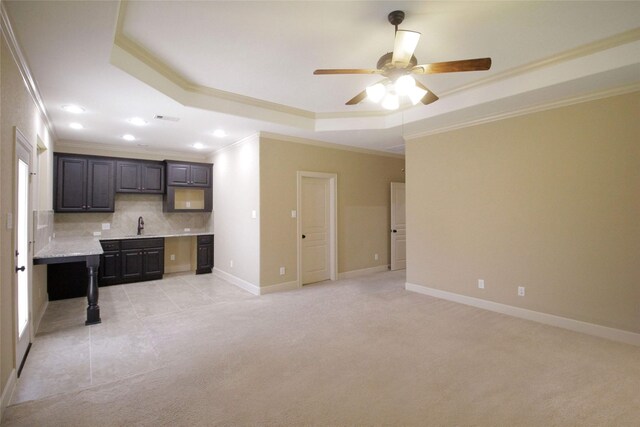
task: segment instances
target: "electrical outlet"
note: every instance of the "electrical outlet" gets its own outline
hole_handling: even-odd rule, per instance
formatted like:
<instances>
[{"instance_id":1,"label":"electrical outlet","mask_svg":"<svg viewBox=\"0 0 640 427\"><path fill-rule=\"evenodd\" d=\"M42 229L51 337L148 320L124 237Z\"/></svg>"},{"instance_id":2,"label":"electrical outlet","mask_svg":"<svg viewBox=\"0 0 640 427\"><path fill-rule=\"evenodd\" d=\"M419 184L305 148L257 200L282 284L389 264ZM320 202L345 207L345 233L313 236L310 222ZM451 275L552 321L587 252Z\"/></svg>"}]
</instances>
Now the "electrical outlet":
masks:
<instances>
[{"instance_id":1,"label":"electrical outlet","mask_svg":"<svg viewBox=\"0 0 640 427\"><path fill-rule=\"evenodd\" d=\"M232 260L230 260L230 266L232 269L234 265L234 261Z\"/></svg>"},{"instance_id":2,"label":"electrical outlet","mask_svg":"<svg viewBox=\"0 0 640 427\"><path fill-rule=\"evenodd\" d=\"M110 230L110 223L102 223L102 230Z\"/></svg>"},{"instance_id":3,"label":"electrical outlet","mask_svg":"<svg viewBox=\"0 0 640 427\"><path fill-rule=\"evenodd\" d=\"M190 208L191 207L191 203L190 201L186 201L186 208Z\"/></svg>"},{"instance_id":4,"label":"electrical outlet","mask_svg":"<svg viewBox=\"0 0 640 427\"><path fill-rule=\"evenodd\" d=\"M518 296L525 296L525 287L521 286L519 286L518 289Z\"/></svg>"},{"instance_id":5,"label":"electrical outlet","mask_svg":"<svg viewBox=\"0 0 640 427\"><path fill-rule=\"evenodd\" d=\"M280 267L280 275L285 275L285 267Z\"/></svg>"},{"instance_id":6,"label":"electrical outlet","mask_svg":"<svg viewBox=\"0 0 640 427\"><path fill-rule=\"evenodd\" d=\"M376 252L376 254L374 254L374 260L377 260L375 261L379 260L379 256Z\"/></svg>"},{"instance_id":7,"label":"electrical outlet","mask_svg":"<svg viewBox=\"0 0 640 427\"><path fill-rule=\"evenodd\" d=\"M101 236L101 232L99 231L95 231L97 232L93 232L93 236Z\"/></svg>"},{"instance_id":8,"label":"electrical outlet","mask_svg":"<svg viewBox=\"0 0 640 427\"><path fill-rule=\"evenodd\" d=\"M170 256L170 260L173 261L175 261L175 254L171 254Z\"/></svg>"},{"instance_id":9,"label":"electrical outlet","mask_svg":"<svg viewBox=\"0 0 640 427\"><path fill-rule=\"evenodd\" d=\"M297 216L297 211L295 210L291 210L291 218L296 218Z\"/></svg>"},{"instance_id":10,"label":"electrical outlet","mask_svg":"<svg viewBox=\"0 0 640 427\"><path fill-rule=\"evenodd\" d=\"M483 279L478 279L478 287L479 289L483 289L485 288L485 284Z\"/></svg>"},{"instance_id":11,"label":"electrical outlet","mask_svg":"<svg viewBox=\"0 0 640 427\"><path fill-rule=\"evenodd\" d=\"M184 232L189 232L192 230L189 228L184 228Z\"/></svg>"}]
</instances>

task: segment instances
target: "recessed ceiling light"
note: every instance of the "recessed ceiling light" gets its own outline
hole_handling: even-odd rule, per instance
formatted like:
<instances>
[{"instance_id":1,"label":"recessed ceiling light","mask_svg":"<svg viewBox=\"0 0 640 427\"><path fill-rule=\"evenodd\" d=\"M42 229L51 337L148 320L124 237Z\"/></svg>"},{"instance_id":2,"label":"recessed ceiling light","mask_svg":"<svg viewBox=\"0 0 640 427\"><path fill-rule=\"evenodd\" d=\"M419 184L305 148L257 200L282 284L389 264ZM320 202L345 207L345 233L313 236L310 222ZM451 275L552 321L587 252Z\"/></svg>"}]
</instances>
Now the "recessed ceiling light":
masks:
<instances>
[{"instance_id":1,"label":"recessed ceiling light","mask_svg":"<svg viewBox=\"0 0 640 427\"><path fill-rule=\"evenodd\" d=\"M227 136L227 134L224 130L220 129L218 129L213 132L213 136L221 138Z\"/></svg>"},{"instance_id":2,"label":"recessed ceiling light","mask_svg":"<svg viewBox=\"0 0 640 427\"><path fill-rule=\"evenodd\" d=\"M73 122L69 124L69 127L73 129L80 130L78 129L83 129L83 125L82 124L75 122Z\"/></svg>"},{"instance_id":3,"label":"recessed ceiling light","mask_svg":"<svg viewBox=\"0 0 640 427\"><path fill-rule=\"evenodd\" d=\"M128 120L129 122L130 123L137 126L143 126L147 124L148 122L143 119L138 117L135 117Z\"/></svg>"},{"instance_id":4,"label":"recessed ceiling light","mask_svg":"<svg viewBox=\"0 0 640 427\"><path fill-rule=\"evenodd\" d=\"M204 144L200 143L202 142L197 142L192 145L194 148L199 150L205 148Z\"/></svg>"},{"instance_id":5,"label":"recessed ceiling light","mask_svg":"<svg viewBox=\"0 0 640 427\"><path fill-rule=\"evenodd\" d=\"M127 141L134 141L136 139L133 135L129 134L124 134L122 138Z\"/></svg>"},{"instance_id":6,"label":"recessed ceiling light","mask_svg":"<svg viewBox=\"0 0 640 427\"><path fill-rule=\"evenodd\" d=\"M82 113L85 111L84 108L81 107L76 105L69 104L67 105L63 105L61 108L66 111L72 113L77 114Z\"/></svg>"}]
</instances>

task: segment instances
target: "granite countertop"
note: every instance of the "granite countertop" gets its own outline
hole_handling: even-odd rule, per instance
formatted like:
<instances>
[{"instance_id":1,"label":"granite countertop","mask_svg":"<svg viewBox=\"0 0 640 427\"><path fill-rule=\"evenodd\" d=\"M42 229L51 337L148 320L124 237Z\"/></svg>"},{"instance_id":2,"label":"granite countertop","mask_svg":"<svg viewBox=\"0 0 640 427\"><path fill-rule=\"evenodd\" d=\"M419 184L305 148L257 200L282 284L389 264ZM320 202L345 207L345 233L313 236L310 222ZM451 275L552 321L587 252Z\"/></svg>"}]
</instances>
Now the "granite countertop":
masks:
<instances>
[{"instance_id":1,"label":"granite countertop","mask_svg":"<svg viewBox=\"0 0 640 427\"><path fill-rule=\"evenodd\" d=\"M99 255L103 253L102 248L98 239L93 237L64 237L53 239L49 244L35 254L33 258L35 259L54 258L95 255Z\"/></svg>"},{"instance_id":2,"label":"granite countertop","mask_svg":"<svg viewBox=\"0 0 640 427\"><path fill-rule=\"evenodd\" d=\"M158 238L181 237L186 237L202 235L210 235L214 233L207 231L199 231L197 232L174 232L151 234L144 234L140 235L108 236L100 236L95 239L102 240L123 240L130 239L153 238Z\"/></svg>"},{"instance_id":3,"label":"granite countertop","mask_svg":"<svg viewBox=\"0 0 640 427\"><path fill-rule=\"evenodd\" d=\"M54 238L49 244L35 254L33 258L38 259L81 256L98 255L104 254L100 242L102 240L126 240L131 239L154 238L186 237L202 235L209 235L214 233L207 231L201 231L199 232L182 232L164 233L145 235L146 234L138 235L110 236L61 237Z\"/></svg>"}]
</instances>

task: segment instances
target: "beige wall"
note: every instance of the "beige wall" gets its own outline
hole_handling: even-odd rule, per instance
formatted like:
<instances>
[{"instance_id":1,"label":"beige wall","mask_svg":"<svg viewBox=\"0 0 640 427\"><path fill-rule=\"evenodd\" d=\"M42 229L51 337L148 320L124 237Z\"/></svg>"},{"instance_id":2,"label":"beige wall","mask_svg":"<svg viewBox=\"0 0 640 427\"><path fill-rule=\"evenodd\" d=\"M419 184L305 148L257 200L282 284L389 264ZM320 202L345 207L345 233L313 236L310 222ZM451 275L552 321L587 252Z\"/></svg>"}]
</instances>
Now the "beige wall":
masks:
<instances>
[{"instance_id":1,"label":"beige wall","mask_svg":"<svg viewBox=\"0 0 640 427\"><path fill-rule=\"evenodd\" d=\"M260 192L259 160L260 147L258 135L254 135L216 153L211 160L214 164L212 181L215 243L214 241L214 262L215 268L233 275L255 286L259 286L260 280ZM251 215L254 209L258 218L254 219ZM230 266L230 261L234 261L234 267Z\"/></svg>"},{"instance_id":2,"label":"beige wall","mask_svg":"<svg viewBox=\"0 0 640 427\"><path fill-rule=\"evenodd\" d=\"M377 155L272 139L262 137L260 143L260 169L261 254L260 282L262 287L297 280L297 220L291 217L291 210L297 210L297 171L336 173L338 177L338 269L339 273L381 266L389 264L389 240L390 182L404 182L404 158ZM283 265L286 269L286 274L281 276L278 269ZM374 260L374 253L379 253L379 260Z\"/></svg>"},{"instance_id":3,"label":"beige wall","mask_svg":"<svg viewBox=\"0 0 640 427\"><path fill-rule=\"evenodd\" d=\"M52 161L53 143L37 109L24 84L22 77L3 36L0 42L1 54L0 69L0 168L3 172L0 181L0 319L0 385L3 393L12 370L16 368L14 342L15 338L14 285L13 230L6 228L6 220L8 213L14 213L14 158L15 152L14 127L18 127L33 147L32 169L49 176L50 166ZM33 320L37 321L47 299L46 288L46 267L39 266L32 269L33 282L31 311ZM48 204L51 200L51 187L46 180L32 179L32 209L45 212L51 208ZM41 156L36 155L38 138L47 149ZM50 230L41 229L34 237L46 238ZM41 168L37 167L38 161L36 157L40 159ZM42 243L36 241L36 246Z\"/></svg>"},{"instance_id":4,"label":"beige wall","mask_svg":"<svg viewBox=\"0 0 640 427\"><path fill-rule=\"evenodd\" d=\"M634 332L640 331L640 178L640 94L636 93L574 105L413 140L407 144L407 172L408 282L447 291ZM526 286L526 297L517 297L517 286ZM477 279L485 279L486 290L477 289Z\"/></svg>"}]
</instances>

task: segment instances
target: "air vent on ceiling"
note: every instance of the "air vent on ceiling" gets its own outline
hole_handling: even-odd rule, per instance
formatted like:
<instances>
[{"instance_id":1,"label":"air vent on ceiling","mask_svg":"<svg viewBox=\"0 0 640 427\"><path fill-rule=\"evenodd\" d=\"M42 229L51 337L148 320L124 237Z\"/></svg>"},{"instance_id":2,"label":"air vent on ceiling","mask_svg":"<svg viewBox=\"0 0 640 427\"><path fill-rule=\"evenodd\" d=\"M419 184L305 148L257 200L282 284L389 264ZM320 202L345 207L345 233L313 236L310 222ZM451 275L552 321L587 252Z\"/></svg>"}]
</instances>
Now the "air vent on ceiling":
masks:
<instances>
[{"instance_id":1,"label":"air vent on ceiling","mask_svg":"<svg viewBox=\"0 0 640 427\"><path fill-rule=\"evenodd\" d=\"M160 115L155 115L154 118L156 119L170 121L176 122L180 120L179 118L170 116Z\"/></svg>"}]
</instances>

